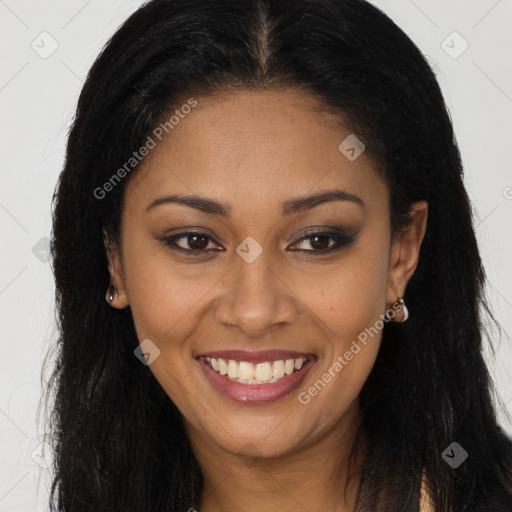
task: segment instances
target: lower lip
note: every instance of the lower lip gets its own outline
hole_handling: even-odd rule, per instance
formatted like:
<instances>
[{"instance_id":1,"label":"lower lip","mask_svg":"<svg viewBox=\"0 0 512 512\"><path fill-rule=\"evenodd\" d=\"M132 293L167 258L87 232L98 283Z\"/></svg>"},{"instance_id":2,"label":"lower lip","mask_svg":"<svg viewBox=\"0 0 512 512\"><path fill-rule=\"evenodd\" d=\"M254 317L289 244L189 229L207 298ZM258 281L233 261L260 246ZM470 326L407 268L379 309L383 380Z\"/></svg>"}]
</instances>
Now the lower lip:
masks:
<instances>
[{"instance_id":1,"label":"lower lip","mask_svg":"<svg viewBox=\"0 0 512 512\"><path fill-rule=\"evenodd\" d=\"M272 402L285 397L298 387L301 383L310 369L316 362L314 358L307 360L300 370L296 371L290 375L286 375L282 378L274 383L262 384L244 384L232 381L227 376L223 376L216 372L206 361L202 355L198 360L201 368L212 385L222 394L234 401L245 404L262 404Z\"/></svg>"}]
</instances>

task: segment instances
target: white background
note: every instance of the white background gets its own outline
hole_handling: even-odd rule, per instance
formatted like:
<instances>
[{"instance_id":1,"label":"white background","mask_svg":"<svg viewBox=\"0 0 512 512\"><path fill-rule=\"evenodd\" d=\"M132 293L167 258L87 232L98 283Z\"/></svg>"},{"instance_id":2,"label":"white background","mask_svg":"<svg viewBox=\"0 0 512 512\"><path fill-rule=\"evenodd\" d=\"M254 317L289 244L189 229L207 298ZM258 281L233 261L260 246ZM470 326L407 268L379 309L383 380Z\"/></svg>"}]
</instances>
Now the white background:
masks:
<instances>
[{"instance_id":1,"label":"white background","mask_svg":"<svg viewBox=\"0 0 512 512\"><path fill-rule=\"evenodd\" d=\"M53 278L45 254L45 238L51 235L50 201L63 161L66 136L86 73L104 44L120 24L140 5L141 1L99 0L0 0L0 46L2 53L0 73L1 147L0 227L1 231L0 315L1 319L0 396L0 512L47 511L48 471L44 470L45 458L39 458L44 422L37 412L41 391L41 371L43 359L55 337ZM512 333L512 244L511 240L512 208L512 55L512 2L508 0L379 0L372 2L382 9L410 36L432 63L449 107L466 169L465 182L478 219L477 233L490 284L488 295L503 331L496 355L489 363L502 401L512 411L512 349L506 333ZM503 409L500 413L500 423L512 434L512 426ZM58 44L55 52L43 59L32 47L32 43L41 54Z\"/></svg>"}]
</instances>

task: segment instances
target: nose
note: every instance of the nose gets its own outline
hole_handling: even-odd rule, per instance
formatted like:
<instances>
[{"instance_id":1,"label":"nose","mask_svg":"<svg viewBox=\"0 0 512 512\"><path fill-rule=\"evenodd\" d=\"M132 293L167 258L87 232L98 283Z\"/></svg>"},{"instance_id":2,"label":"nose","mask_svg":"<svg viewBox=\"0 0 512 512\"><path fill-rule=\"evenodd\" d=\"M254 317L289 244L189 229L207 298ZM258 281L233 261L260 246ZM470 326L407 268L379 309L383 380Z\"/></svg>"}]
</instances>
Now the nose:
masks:
<instances>
[{"instance_id":1,"label":"nose","mask_svg":"<svg viewBox=\"0 0 512 512\"><path fill-rule=\"evenodd\" d=\"M222 282L219 295L215 302L215 317L218 322L241 330L245 336L251 338L262 337L267 333L294 322L300 314L301 309L299 299L276 267L265 255L265 251L255 261L249 263L240 258L235 262L234 266Z\"/></svg>"}]
</instances>

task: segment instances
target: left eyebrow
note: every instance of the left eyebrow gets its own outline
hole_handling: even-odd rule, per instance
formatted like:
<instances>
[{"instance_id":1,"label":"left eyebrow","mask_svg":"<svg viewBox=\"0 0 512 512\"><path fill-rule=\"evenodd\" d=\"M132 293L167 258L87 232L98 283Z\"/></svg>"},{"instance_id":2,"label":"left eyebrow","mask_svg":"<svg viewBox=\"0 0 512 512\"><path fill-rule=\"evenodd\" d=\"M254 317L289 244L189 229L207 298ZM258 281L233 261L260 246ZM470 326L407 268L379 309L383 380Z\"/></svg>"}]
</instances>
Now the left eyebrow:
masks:
<instances>
[{"instance_id":1,"label":"left eyebrow","mask_svg":"<svg viewBox=\"0 0 512 512\"><path fill-rule=\"evenodd\" d=\"M334 201L347 201L358 205L364 209L365 205L364 201L358 196L343 190L337 189L333 189L305 196L290 199L285 201L282 205L281 212L283 217L307 210L311 209L321 204ZM146 207L146 211L160 204L173 203L181 204L204 212L208 214L218 215L224 217L231 217L232 208L231 205L213 199L191 195L185 195L173 194L158 198L153 201Z\"/></svg>"},{"instance_id":2,"label":"left eyebrow","mask_svg":"<svg viewBox=\"0 0 512 512\"><path fill-rule=\"evenodd\" d=\"M354 203L365 209L365 202L358 196L343 190L337 189L332 190L329 190L285 201L282 206L282 215L287 216L310 209L320 204L335 201L346 201Z\"/></svg>"}]
</instances>

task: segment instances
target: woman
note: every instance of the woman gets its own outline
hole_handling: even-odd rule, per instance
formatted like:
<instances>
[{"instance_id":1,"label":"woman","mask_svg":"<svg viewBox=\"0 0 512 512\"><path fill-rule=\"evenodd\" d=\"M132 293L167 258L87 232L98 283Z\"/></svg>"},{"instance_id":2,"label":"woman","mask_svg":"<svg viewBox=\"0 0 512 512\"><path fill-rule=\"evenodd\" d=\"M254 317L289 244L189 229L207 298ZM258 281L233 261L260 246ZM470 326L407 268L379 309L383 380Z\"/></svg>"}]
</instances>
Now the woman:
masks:
<instances>
[{"instance_id":1,"label":"woman","mask_svg":"<svg viewBox=\"0 0 512 512\"><path fill-rule=\"evenodd\" d=\"M420 51L386 15L363 0L270 1L152 0L135 12L110 40L88 74L69 137L66 163L56 190L52 248L60 332L60 352L53 380L56 469L51 505L63 511L294 511L512 511L512 447L495 420L489 375L482 357L482 317L484 274L473 229L470 204L463 185L461 160L450 119L435 77Z\"/></svg>"}]
</instances>

